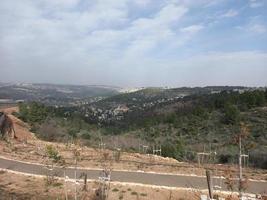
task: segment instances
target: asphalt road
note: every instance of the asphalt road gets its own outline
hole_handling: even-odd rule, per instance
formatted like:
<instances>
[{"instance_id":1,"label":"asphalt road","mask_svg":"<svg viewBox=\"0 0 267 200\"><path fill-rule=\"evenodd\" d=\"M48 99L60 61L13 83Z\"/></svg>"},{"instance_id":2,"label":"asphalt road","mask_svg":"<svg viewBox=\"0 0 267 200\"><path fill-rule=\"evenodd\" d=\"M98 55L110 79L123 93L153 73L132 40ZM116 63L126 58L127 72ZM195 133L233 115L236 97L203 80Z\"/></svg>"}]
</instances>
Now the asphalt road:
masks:
<instances>
[{"instance_id":1,"label":"asphalt road","mask_svg":"<svg viewBox=\"0 0 267 200\"><path fill-rule=\"evenodd\" d=\"M112 171L111 176L111 181L124 182L137 183L153 185L162 186L177 187L190 188L203 189L207 189L207 183L205 177L190 176L182 175L174 175L160 174L140 172L114 171ZM14 171L37 175L45 175L49 172L47 168L41 165L31 164L17 161L7 160L0 157L0 168L7 169ZM265 190L267 193L267 182L257 181L249 181L248 186L246 192L253 193L263 193ZM102 170L77 169L77 177L80 177L80 173L87 173L88 179L98 179L98 178ZM63 177L63 168L55 167L53 172L57 175L55 176ZM218 185L222 182L222 190L226 191L226 187L223 182L225 181L214 178L213 181L214 185ZM66 175L70 178L74 178L74 168L66 168Z\"/></svg>"}]
</instances>

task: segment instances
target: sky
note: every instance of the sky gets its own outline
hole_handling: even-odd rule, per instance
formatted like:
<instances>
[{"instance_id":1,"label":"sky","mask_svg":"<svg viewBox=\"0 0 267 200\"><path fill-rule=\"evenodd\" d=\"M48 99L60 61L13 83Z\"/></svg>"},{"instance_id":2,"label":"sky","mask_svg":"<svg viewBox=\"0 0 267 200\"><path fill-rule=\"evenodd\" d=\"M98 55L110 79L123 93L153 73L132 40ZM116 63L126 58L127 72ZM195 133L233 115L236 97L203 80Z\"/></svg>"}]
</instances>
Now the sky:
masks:
<instances>
[{"instance_id":1,"label":"sky","mask_svg":"<svg viewBox=\"0 0 267 200\"><path fill-rule=\"evenodd\" d=\"M168 86L172 87L191 86L224 85L267 86L267 0L0 0L0 82L30 82L43 83L112 85L126 87L157 86Z\"/></svg>"}]
</instances>

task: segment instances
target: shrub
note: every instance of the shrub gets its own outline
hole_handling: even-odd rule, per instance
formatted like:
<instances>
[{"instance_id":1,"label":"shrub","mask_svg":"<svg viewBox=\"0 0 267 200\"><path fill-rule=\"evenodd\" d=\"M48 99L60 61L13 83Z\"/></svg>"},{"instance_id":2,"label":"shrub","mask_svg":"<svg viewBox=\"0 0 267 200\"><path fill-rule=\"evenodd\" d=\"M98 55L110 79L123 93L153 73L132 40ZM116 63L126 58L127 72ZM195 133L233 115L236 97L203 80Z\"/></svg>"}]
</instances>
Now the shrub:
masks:
<instances>
[{"instance_id":1,"label":"shrub","mask_svg":"<svg viewBox=\"0 0 267 200\"><path fill-rule=\"evenodd\" d=\"M168 141L164 142L161 148L162 148L162 156L167 157L171 157L176 159L180 159L182 156L184 151L184 147L181 141L177 141L176 143Z\"/></svg>"},{"instance_id":2,"label":"shrub","mask_svg":"<svg viewBox=\"0 0 267 200\"><path fill-rule=\"evenodd\" d=\"M46 148L46 153L49 158L52 159L53 162L57 162L61 160L61 155L60 157L59 153L56 148L55 148L51 145L47 145Z\"/></svg>"},{"instance_id":3,"label":"shrub","mask_svg":"<svg viewBox=\"0 0 267 200\"><path fill-rule=\"evenodd\" d=\"M226 154L220 154L218 158L218 162L222 164L231 163L232 163L236 160L237 156L238 155Z\"/></svg>"},{"instance_id":4,"label":"shrub","mask_svg":"<svg viewBox=\"0 0 267 200\"><path fill-rule=\"evenodd\" d=\"M237 124L240 120L240 112L238 108L237 107L237 106L230 104L227 103L225 106L224 111L224 122L227 124Z\"/></svg>"},{"instance_id":5,"label":"shrub","mask_svg":"<svg viewBox=\"0 0 267 200\"><path fill-rule=\"evenodd\" d=\"M115 188L111 190L113 191L111 192L118 192L120 190L116 188Z\"/></svg>"},{"instance_id":6,"label":"shrub","mask_svg":"<svg viewBox=\"0 0 267 200\"><path fill-rule=\"evenodd\" d=\"M137 195L139 194L135 191L133 191L132 190L131 195Z\"/></svg>"}]
</instances>

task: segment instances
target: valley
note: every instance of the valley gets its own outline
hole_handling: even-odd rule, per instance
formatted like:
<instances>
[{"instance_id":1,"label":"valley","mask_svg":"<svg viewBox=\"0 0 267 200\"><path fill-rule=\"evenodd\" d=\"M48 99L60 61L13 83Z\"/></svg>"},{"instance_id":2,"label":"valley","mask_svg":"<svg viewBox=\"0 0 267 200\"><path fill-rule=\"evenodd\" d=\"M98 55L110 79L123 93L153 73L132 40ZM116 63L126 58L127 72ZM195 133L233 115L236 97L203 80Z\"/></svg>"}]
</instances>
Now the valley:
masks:
<instances>
[{"instance_id":1,"label":"valley","mask_svg":"<svg viewBox=\"0 0 267 200\"><path fill-rule=\"evenodd\" d=\"M122 192L117 193L112 190L127 191L125 187L138 187L139 199L150 199L156 190L162 190L166 199L168 195L176 193L176 197L188 195L188 199L199 198L201 194L205 194L205 182L206 170L211 170L213 177L213 181L216 186L222 188L217 191L220 197L235 196L237 189L235 185L231 193L223 194L229 189L228 180L233 180L231 184L236 185L238 170L237 166L238 148L234 140L239 131L248 128L248 134L243 142L243 153L250 155L243 167L243 175L248 184L245 192L259 194L265 194L265 187L267 183L266 163L267 119L266 92L263 88L221 87L209 87L205 88L179 88L175 89L147 88L132 92L112 95L96 101L71 105L63 104L59 106L49 102L28 99L12 104L2 103L0 110L8 116L13 121L16 139L0 140L0 168L9 170L3 172L1 176L11 173L11 178L18 176L23 180L26 175L29 183L45 180L49 177L47 169L51 169L56 182L61 187L43 186L39 189L51 190L57 197L64 196L63 169L76 170L80 178L85 171L90 179L89 184L90 192L82 193L82 179L77 178L81 184L78 195L93 195L97 189L99 182L95 181L103 169L111 172L111 187L108 193L116 199L123 196L130 200L137 195L128 196ZM10 187L2 183L8 195L12 194ZM68 177L73 180L75 171L68 171ZM17 184L15 191L16 195L21 195L19 191L21 186ZM12 174L15 171L23 174ZM155 190L154 185L160 187ZM43 195L50 195L46 191ZM28 193L33 198L34 194ZM76 192L70 192L71 196Z\"/></svg>"}]
</instances>

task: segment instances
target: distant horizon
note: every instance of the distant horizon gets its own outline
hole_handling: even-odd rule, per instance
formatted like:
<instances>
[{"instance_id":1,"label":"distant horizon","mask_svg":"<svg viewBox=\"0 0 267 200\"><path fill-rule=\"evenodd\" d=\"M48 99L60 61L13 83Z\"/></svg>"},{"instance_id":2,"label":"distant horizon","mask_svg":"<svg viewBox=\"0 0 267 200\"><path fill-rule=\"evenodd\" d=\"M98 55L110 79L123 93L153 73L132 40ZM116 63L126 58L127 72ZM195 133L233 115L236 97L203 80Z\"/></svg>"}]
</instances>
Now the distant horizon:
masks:
<instances>
[{"instance_id":1,"label":"distant horizon","mask_svg":"<svg viewBox=\"0 0 267 200\"><path fill-rule=\"evenodd\" d=\"M45 82L21 82L17 81L6 82L0 81L0 84L32 84L49 85L74 86L93 86L100 87L98 86L118 88L122 89L143 88L181 88L185 87L192 88L201 87L199 88L212 87L236 87L255 88L267 88L267 85L261 85L257 86L247 85L206 85L198 86L200 85L186 86L171 86L165 85L159 86L161 85L149 86L122 86L114 85L96 84L75 84L61 83L57 83L49 82L51 83Z\"/></svg>"}]
</instances>

